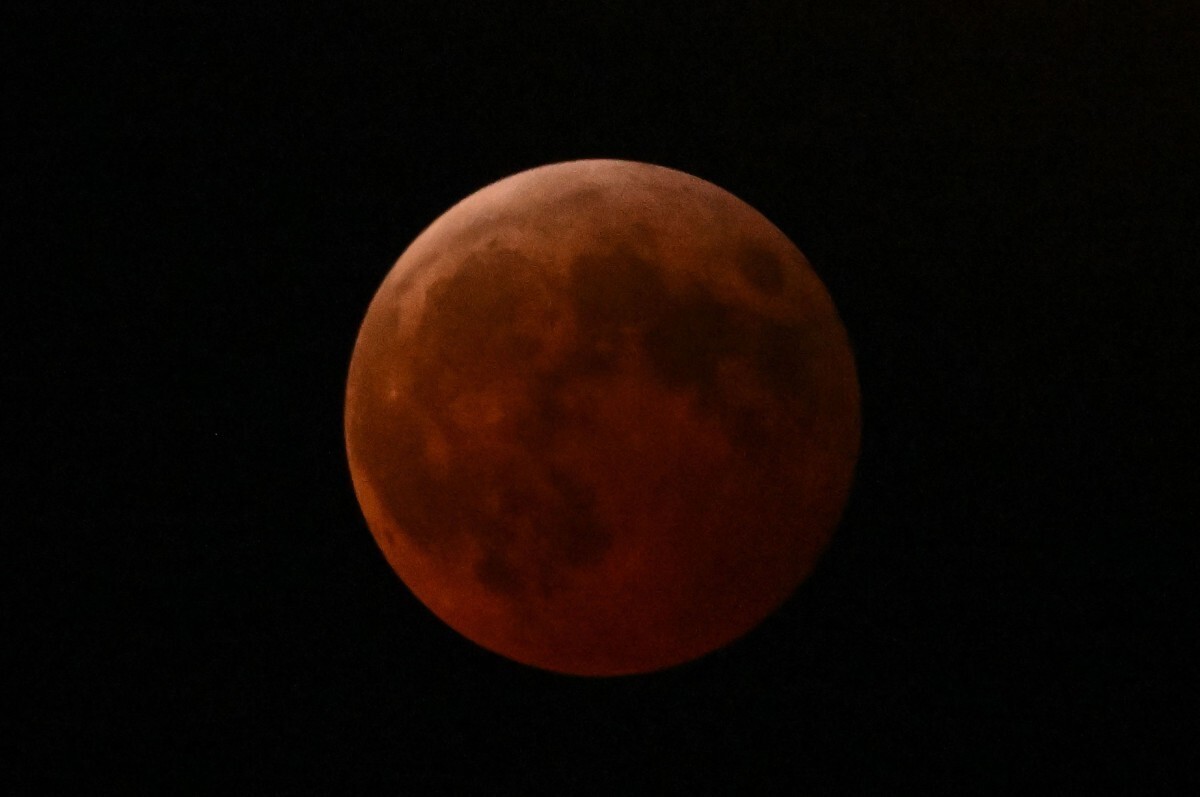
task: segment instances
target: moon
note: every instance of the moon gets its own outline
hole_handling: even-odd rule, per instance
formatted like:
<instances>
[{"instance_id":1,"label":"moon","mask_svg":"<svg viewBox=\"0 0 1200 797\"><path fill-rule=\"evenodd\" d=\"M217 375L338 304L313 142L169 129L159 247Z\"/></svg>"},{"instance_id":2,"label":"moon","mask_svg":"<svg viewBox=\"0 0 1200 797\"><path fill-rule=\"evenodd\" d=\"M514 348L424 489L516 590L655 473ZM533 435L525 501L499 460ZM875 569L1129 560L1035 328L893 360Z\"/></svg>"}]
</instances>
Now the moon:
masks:
<instances>
[{"instance_id":1,"label":"moon","mask_svg":"<svg viewBox=\"0 0 1200 797\"><path fill-rule=\"evenodd\" d=\"M796 245L756 210L712 183L672 169L627 160L582 160L539 167L498 181L462 200L424 230L396 262L369 305L353 351L343 416L350 473L367 525L391 566L416 597L453 629L484 648L527 665L573 675L606 676L652 672L696 659L741 637L778 608L810 574L836 528L851 486L860 440L859 389L849 338L826 289Z\"/></svg>"}]
</instances>

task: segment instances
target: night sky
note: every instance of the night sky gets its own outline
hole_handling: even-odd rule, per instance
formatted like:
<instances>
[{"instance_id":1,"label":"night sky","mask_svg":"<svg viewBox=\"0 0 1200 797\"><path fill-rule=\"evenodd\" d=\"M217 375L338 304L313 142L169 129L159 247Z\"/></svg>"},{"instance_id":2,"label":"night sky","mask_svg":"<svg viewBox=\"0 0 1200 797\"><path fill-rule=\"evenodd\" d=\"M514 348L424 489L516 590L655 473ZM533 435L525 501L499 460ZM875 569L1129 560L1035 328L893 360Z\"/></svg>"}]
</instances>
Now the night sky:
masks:
<instances>
[{"instance_id":1,"label":"night sky","mask_svg":"<svg viewBox=\"0 0 1200 797\"><path fill-rule=\"evenodd\" d=\"M3 478L7 632L1 662L16 664L4 721L20 740L0 755L0 779L16 793L196 792L268 794L895 793L1170 791L1197 774L1183 759L1194 750L1196 671L1183 657L1200 615L1186 595L1199 553L1183 499L1196 491L1197 428L1184 389L1197 365L1199 34L1194 3L872 2L542 3L531 9L446 3L253 3L233 12L205 2L16 4L4 12L11 143L5 150L0 370L5 397ZM837 303L855 349L863 395L863 451L842 528L815 573L777 614L731 648L649 677L583 680L521 667L473 646L431 616L389 569L359 513L345 460L341 408L350 353L368 302L392 263L426 225L471 191L527 167L585 157L627 158L677 168L722 186L763 212L805 252Z\"/></svg>"}]
</instances>

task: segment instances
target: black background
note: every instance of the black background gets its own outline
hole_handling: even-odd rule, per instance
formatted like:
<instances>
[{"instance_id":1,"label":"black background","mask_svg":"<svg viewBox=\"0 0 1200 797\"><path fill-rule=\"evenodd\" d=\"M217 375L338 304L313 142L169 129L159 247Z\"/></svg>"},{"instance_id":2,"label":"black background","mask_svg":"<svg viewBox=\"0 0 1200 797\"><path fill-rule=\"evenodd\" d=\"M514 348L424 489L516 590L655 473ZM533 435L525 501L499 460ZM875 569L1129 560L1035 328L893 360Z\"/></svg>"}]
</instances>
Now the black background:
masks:
<instances>
[{"instance_id":1,"label":"black background","mask_svg":"<svg viewBox=\"0 0 1200 797\"><path fill-rule=\"evenodd\" d=\"M367 4L41 4L7 10L9 106L19 141L5 152L3 347L6 536L16 547L6 588L15 625L3 655L17 664L3 777L18 793L197 790L227 793L799 793L919 787L929 792L1169 791L1190 777L1196 674L1183 657L1200 615L1184 596L1197 556L1183 503L1199 476L1185 382L1196 361L1198 19L1187 2L871 2L548 4ZM367 304L391 264L422 228L470 191L527 167L586 156L655 161L709 179L759 208L805 251L837 302L855 347L864 397L864 451L843 526L817 572L779 613L734 646L667 673L616 679L575 679L520 667L472 646L434 619L390 572L359 515L344 458L340 412L350 351Z\"/></svg>"}]
</instances>

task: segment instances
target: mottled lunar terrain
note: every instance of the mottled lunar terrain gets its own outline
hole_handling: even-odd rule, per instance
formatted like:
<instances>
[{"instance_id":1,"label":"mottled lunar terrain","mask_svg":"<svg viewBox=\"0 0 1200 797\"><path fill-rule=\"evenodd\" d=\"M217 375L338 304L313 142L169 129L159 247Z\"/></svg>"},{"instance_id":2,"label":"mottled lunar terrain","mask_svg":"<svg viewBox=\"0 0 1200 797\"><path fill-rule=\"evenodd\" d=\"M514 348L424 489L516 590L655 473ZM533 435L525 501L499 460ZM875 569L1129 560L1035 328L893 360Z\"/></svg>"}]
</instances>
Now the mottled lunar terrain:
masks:
<instances>
[{"instance_id":1,"label":"mottled lunar terrain","mask_svg":"<svg viewBox=\"0 0 1200 797\"><path fill-rule=\"evenodd\" d=\"M809 573L830 538L848 493L859 441L858 388L846 333L821 282L792 243L751 207L709 183L670 169L621 161L578 161L523 172L471 195L431 225L398 260L370 305L351 361L345 419L351 474L369 526L391 565L419 599L457 631L498 654L559 672L600 675L649 671L691 660L742 635L778 607Z\"/></svg>"}]
</instances>

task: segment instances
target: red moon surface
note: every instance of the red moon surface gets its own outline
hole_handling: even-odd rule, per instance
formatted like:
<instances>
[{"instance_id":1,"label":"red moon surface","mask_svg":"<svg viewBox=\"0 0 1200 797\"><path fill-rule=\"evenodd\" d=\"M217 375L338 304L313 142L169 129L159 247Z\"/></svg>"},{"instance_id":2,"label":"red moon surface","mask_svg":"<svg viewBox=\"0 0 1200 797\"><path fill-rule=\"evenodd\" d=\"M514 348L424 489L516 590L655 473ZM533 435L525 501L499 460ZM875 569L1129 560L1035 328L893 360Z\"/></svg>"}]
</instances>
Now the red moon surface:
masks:
<instances>
[{"instance_id":1,"label":"red moon surface","mask_svg":"<svg viewBox=\"0 0 1200 797\"><path fill-rule=\"evenodd\" d=\"M464 637L509 659L556 672L597 676L643 673L681 664L724 646L752 629L784 602L810 573L839 521L850 487L860 439L859 389L848 337L827 291L799 250L760 213L724 190L680 171L625 160L586 160L542 166L501 180L462 200L420 234L389 272L368 308L351 360L345 406L345 430L351 476L366 522L393 569L421 602Z\"/></svg>"}]
</instances>

